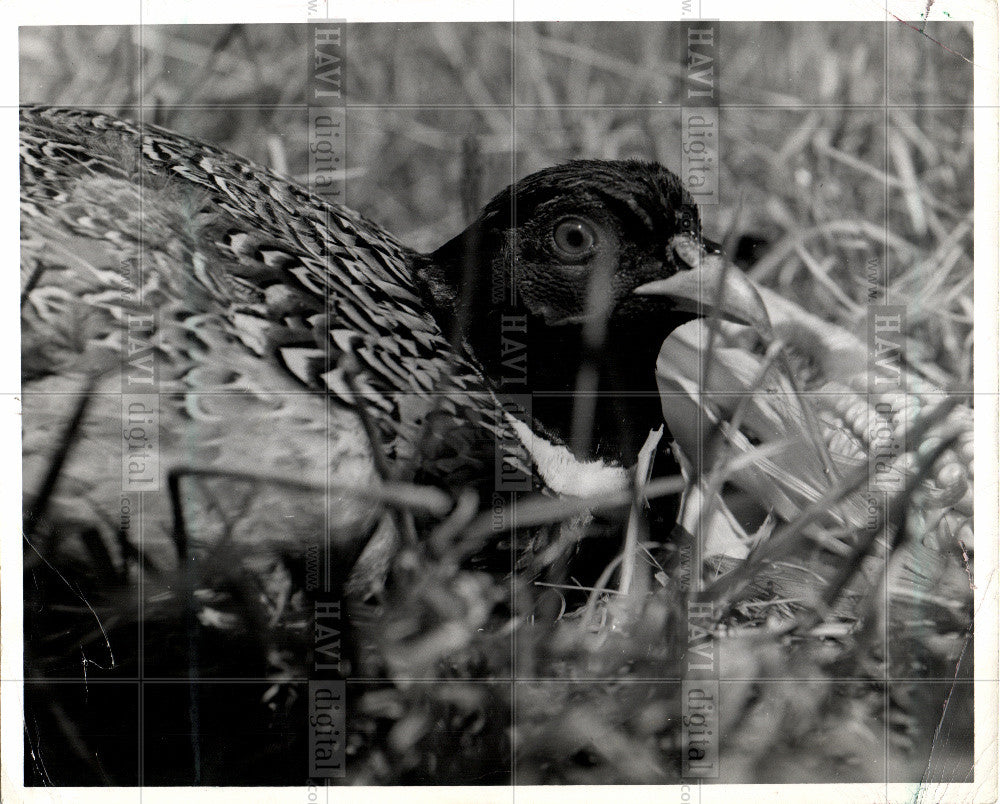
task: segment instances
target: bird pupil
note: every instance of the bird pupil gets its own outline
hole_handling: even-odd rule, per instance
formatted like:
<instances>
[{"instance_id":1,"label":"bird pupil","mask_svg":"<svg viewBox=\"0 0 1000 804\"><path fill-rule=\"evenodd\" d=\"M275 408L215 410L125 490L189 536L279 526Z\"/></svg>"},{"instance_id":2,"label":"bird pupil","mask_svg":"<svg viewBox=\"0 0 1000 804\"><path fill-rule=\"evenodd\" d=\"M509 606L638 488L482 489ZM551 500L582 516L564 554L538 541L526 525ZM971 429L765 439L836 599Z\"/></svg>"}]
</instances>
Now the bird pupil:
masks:
<instances>
[{"instance_id":1,"label":"bird pupil","mask_svg":"<svg viewBox=\"0 0 1000 804\"><path fill-rule=\"evenodd\" d=\"M574 227L567 234L567 238L568 244L572 247L577 248L582 246L584 242L584 237L579 227Z\"/></svg>"}]
</instances>

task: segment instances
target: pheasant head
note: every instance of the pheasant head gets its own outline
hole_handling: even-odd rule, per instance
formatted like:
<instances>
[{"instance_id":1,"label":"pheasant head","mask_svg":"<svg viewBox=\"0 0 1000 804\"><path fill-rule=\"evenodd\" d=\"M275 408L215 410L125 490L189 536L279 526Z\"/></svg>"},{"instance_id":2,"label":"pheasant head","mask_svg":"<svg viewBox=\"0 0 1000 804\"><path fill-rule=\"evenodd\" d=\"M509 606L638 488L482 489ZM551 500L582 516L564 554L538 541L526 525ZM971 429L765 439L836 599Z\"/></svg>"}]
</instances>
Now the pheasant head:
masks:
<instances>
[{"instance_id":1,"label":"pheasant head","mask_svg":"<svg viewBox=\"0 0 1000 804\"><path fill-rule=\"evenodd\" d=\"M529 395L535 430L569 446L579 458L630 466L648 431L663 422L655 380L656 356L666 335L693 316L666 297L634 294L638 287L691 268L674 251L679 237L701 246L701 228L697 206L676 175L658 164L638 161L593 161L577 160L532 174L497 195L468 229L416 264L416 271L443 330L463 342L501 393Z\"/></svg>"}]
</instances>

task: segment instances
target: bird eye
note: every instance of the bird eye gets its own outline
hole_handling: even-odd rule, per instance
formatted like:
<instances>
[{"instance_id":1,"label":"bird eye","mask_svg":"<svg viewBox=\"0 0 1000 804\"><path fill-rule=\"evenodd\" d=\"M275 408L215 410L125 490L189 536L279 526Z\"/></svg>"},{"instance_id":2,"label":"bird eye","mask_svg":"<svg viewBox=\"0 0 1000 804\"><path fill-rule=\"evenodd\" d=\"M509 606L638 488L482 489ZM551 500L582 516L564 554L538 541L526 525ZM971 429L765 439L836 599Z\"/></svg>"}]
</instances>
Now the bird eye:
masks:
<instances>
[{"instance_id":1,"label":"bird eye","mask_svg":"<svg viewBox=\"0 0 1000 804\"><path fill-rule=\"evenodd\" d=\"M567 217L556 224L552 235L555 246L562 255L576 260L592 252L597 242L597 237L594 227L586 220L576 217Z\"/></svg>"}]
</instances>

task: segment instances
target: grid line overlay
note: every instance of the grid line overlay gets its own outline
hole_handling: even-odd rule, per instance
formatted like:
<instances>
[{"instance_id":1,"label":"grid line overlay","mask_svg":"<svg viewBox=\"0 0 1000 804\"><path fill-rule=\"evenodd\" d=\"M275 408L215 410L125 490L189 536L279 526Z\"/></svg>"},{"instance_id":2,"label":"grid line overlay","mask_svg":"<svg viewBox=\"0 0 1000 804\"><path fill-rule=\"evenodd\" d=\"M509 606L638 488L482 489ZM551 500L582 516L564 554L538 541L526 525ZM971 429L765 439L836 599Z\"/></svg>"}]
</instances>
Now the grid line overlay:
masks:
<instances>
[{"instance_id":1,"label":"grid line overlay","mask_svg":"<svg viewBox=\"0 0 1000 804\"><path fill-rule=\"evenodd\" d=\"M519 157L522 153L518 121L520 112L572 112L581 114L623 111L668 113L682 110L683 104L533 104L518 102L518 24L512 24L510 34L510 102L506 104L425 104L345 103L349 127L352 112L480 112L485 109L509 112L510 140L509 178L511 183L525 173ZM882 66L884 95L881 104L804 104L796 106L773 104L719 103L719 112L747 110L785 112L796 115L834 110L875 115L881 117L882 135L883 212L882 267L886 273L885 298L891 302L888 274L892 259L890 242L894 233L890 218L892 165L888 145L891 126L890 110L951 111L968 111L969 104L890 103L891 17L887 14L883 34ZM682 678L604 677L596 676L583 679L565 679L542 676L519 676L518 632L512 628L509 639L511 673L509 678L446 680L448 684L478 686L509 685L512 719L509 761L512 784L517 784L518 775L516 714L518 710L519 685L548 684L568 686L605 683L663 685L679 684ZM92 685L136 683L138 687L137 719L139 740L143 742L138 753L138 781L141 789L146 779L145 756L145 686L193 685L193 678L156 677L146 671L146 601L145 580L141 571L138 575L138 604L139 608L137 658L138 675L134 678L92 679L85 683ZM169 104L147 103L143 35L144 27L140 25L136 56L140 71L140 102L130 107L142 119L142 110L172 110L180 112L247 110L259 113L270 110L306 110L302 104ZM890 699L889 687L894 683L938 685L944 679L911 677L889 674L889 662L884 662L883 762L886 790L890 782ZM436 684L443 680L416 676L409 678L396 674L384 678L356 676L347 678L346 682L352 689L381 683ZM270 676L198 678L196 683L207 687L223 684L274 684ZM815 679L809 675L796 678L741 677L737 675L719 678L721 684L736 684L749 681L761 684L791 684ZM328 485L324 490L324 514L327 562L331 558L329 522L333 496ZM513 579L517 558L512 525L510 552L510 599L517 605L518 589ZM136 519L140 525L137 533L139 553L146 554L146 536L143 529L143 496L140 492ZM861 677L821 678L837 686L869 682L871 678ZM327 466L332 460L329 445L336 437L327 411ZM45 679L44 684L84 683L75 678L53 676ZM831 398L837 393L821 391L808 391L788 396ZM256 396L295 396L295 391L256 391ZM206 390L204 396L241 397L239 392ZM24 397L73 395L69 392L29 392ZM288 684L307 683L311 677L287 677L283 682ZM890 653L889 633L883 629L882 642L886 657ZM973 678L971 684L998 683L996 678ZM890 611L889 584L885 582L883 604ZM333 569L328 562L324 570L328 580ZM330 343L326 343L328 369L330 364ZM961 393L972 398L976 395L964 388ZM709 461L709 455L699 455L699 461ZM303 391L301 396L310 397L313 392ZM27 686L35 682L30 679L22 679ZM512 2L512 21L517 16ZM512 499L510 503L516 510L517 501ZM146 196L140 186L140 199ZM727 124L724 115L720 127ZM161 396L173 396L166 390ZM94 397L108 395L95 392ZM941 391L942 398L951 394ZM721 65L723 76L727 66ZM733 393L737 399L744 394Z\"/></svg>"}]
</instances>

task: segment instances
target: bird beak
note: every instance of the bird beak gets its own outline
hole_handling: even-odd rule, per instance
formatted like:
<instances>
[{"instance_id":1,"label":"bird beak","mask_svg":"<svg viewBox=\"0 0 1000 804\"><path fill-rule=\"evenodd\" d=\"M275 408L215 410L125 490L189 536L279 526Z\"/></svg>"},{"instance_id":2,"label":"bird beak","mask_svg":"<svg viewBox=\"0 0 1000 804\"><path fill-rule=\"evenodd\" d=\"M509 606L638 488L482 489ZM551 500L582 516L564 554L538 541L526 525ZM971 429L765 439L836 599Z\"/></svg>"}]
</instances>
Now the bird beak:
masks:
<instances>
[{"instance_id":1,"label":"bird beak","mask_svg":"<svg viewBox=\"0 0 1000 804\"><path fill-rule=\"evenodd\" d=\"M701 317L715 316L738 323L751 325L762 334L769 334L773 327L760 293L748 277L721 255L708 253L688 237L677 237L671 245L681 267L688 266L669 278L658 280L642 285L634 290L635 294L662 296L669 298L677 310L696 314Z\"/></svg>"}]
</instances>

